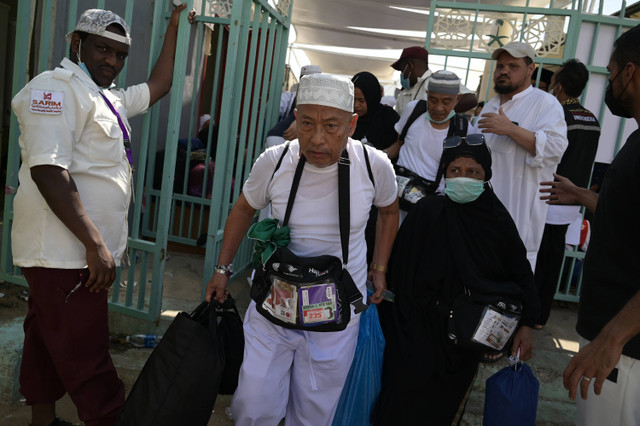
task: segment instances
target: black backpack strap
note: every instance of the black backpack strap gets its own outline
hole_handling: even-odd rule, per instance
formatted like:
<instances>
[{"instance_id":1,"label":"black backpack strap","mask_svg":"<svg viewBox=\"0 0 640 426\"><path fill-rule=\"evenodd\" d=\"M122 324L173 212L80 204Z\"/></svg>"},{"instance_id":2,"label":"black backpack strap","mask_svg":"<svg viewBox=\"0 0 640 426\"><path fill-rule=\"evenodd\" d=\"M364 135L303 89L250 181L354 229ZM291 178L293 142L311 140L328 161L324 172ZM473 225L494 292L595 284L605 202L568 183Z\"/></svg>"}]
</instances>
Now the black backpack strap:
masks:
<instances>
[{"instance_id":1,"label":"black backpack strap","mask_svg":"<svg viewBox=\"0 0 640 426\"><path fill-rule=\"evenodd\" d=\"M271 179L273 179L273 177L278 169L279 169L283 160L285 156L288 151L289 147L289 142L286 142L285 146L281 155L271 176Z\"/></svg>"},{"instance_id":2,"label":"black backpack strap","mask_svg":"<svg viewBox=\"0 0 640 426\"><path fill-rule=\"evenodd\" d=\"M469 123L467 119L459 114L455 114L453 118L451 119L449 128L447 138L454 136L460 136L462 137L467 135L468 127Z\"/></svg>"},{"instance_id":3,"label":"black backpack strap","mask_svg":"<svg viewBox=\"0 0 640 426\"><path fill-rule=\"evenodd\" d=\"M403 142L410 127L420 115L424 114L427 110L427 101L423 99L418 101L414 108L405 125L399 137L399 138Z\"/></svg>"},{"instance_id":4,"label":"black backpack strap","mask_svg":"<svg viewBox=\"0 0 640 426\"><path fill-rule=\"evenodd\" d=\"M287 204L285 216L282 225L284 228L288 223L297 191L306 159L305 155L301 155L295 172Z\"/></svg>"},{"instance_id":5,"label":"black backpack strap","mask_svg":"<svg viewBox=\"0 0 640 426\"><path fill-rule=\"evenodd\" d=\"M340 230L343 261L343 265L347 266L348 260L348 254L350 230L350 162L347 150L345 149L338 161L339 208L339 224Z\"/></svg>"},{"instance_id":6,"label":"black backpack strap","mask_svg":"<svg viewBox=\"0 0 640 426\"><path fill-rule=\"evenodd\" d=\"M343 263L343 268L342 280L349 303L354 306L354 312L359 313L367 309L367 305L363 303L362 296L346 268L348 261L349 242L350 230L350 162L346 148L342 154L338 162L339 222ZM288 200L283 226L287 225L306 160L302 154L295 172Z\"/></svg>"},{"instance_id":7,"label":"black backpack strap","mask_svg":"<svg viewBox=\"0 0 640 426\"><path fill-rule=\"evenodd\" d=\"M464 137L467 133L469 124L468 120L459 114L455 114L453 118L450 120L450 124L448 132L447 137L448 138L452 136L459 136ZM435 183L437 189L444 174L445 170L443 169L442 156L441 156Z\"/></svg>"},{"instance_id":8,"label":"black backpack strap","mask_svg":"<svg viewBox=\"0 0 640 426\"><path fill-rule=\"evenodd\" d=\"M344 286L347 298L350 304L354 306L354 311L356 314L366 310L368 306L363 303L363 297L346 269L348 263L350 227L350 162L346 148L340 158L338 164L339 200L339 218L343 263L342 282ZM365 157L369 171L370 177L373 183L373 179L365 147Z\"/></svg>"},{"instance_id":9,"label":"black backpack strap","mask_svg":"<svg viewBox=\"0 0 640 426\"><path fill-rule=\"evenodd\" d=\"M371 167L368 153L368 149L364 143L362 143L363 150L364 154L364 157L369 177L370 180L374 186L375 188L375 183Z\"/></svg>"}]
</instances>

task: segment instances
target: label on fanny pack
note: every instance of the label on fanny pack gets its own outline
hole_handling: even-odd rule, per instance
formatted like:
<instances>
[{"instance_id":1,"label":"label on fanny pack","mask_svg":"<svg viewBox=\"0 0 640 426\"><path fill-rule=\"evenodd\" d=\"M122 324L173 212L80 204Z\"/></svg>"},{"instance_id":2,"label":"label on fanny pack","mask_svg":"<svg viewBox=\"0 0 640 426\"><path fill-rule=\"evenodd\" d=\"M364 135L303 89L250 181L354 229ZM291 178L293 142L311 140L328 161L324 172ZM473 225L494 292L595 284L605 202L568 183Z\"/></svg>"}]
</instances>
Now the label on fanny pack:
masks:
<instances>
[{"instance_id":1,"label":"label on fanny pack","mask_svg":"<svg viewBox=\"0 0 640 426\"><path fill-rule=\"evenodd\" d=\"M273 278L270 290L270 294L267 296L262 304L262 308L269 312L272 315L282 321L294 324L296 323L297 307L298 303L297 302L298 293L295 285L288 283L277 278Z\"/></svg>"},{"instance_id":2,"label":"label on fanny pack","mask_svg":"<svg viewBox=\"0 0 640 426\"><path fill-rule=\"evenodd\" d=\"M336 286L334 282L324 283L299 287L300 313L303 325L331 322L338 320L338 314L336 296Z\"/></svg>"},{"instance_id":3,"label":"label on fanny pack","mask_svg":"<svg viewBox=\"0 0 640 426\"><path fill-rule=\"evenodd\" d=\"M488 346L497 350L501 350L509 340L518 325L519 317L499 312L491 306L487 306L484 311L479 324L472 338L473 341Z\"/></svg>"}]
</instances>

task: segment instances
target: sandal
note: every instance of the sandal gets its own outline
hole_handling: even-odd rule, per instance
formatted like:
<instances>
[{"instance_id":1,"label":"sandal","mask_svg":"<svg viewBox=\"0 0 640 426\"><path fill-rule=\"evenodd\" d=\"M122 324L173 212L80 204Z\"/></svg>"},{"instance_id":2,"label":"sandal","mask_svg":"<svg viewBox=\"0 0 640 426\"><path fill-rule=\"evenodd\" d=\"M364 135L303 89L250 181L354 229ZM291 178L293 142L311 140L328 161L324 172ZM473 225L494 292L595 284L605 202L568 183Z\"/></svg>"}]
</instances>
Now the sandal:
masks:
<instances>
[{"instance_id":1,"label":"sandal","mask_svg":"<svg viewBox=\"0 0 640 426\"><path fill-rule=\"evenodd\" d=\"M481 362L486 363L495 363L504 358L508 353L508 351L504 350L501 352L497 353L483 352L481 356Z\"/></svg>"}]
</instances>

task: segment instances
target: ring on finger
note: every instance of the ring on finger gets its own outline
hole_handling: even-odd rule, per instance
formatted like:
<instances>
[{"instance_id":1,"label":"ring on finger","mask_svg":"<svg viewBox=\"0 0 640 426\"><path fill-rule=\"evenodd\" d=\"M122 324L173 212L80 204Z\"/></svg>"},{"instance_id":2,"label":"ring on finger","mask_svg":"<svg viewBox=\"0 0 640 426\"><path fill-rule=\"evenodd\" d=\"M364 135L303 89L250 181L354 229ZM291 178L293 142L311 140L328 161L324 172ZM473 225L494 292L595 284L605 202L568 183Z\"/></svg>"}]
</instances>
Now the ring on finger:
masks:
<instances>
[{"instance_id":1,"label":"ring on finger","mask_svg":"<svg viewBox=\"0 0 640 426\"><path fill-rule=\"evenodd\" d=\"M590 378L583 375L581 379L582 380L588 382L589 382L594 378Z\"/></svg>"}]
</instances>

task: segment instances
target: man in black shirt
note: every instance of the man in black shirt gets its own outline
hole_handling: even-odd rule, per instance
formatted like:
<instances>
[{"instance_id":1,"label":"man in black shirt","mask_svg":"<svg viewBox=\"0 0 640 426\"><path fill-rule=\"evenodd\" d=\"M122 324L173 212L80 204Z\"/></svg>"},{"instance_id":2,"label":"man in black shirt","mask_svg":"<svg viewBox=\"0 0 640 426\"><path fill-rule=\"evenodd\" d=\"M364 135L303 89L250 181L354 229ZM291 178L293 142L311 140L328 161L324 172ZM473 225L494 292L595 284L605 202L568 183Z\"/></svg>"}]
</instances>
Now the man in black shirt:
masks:
<instances>
[{"instance_id":1,"label":"man in black shirt","mask_svg":"<svg viewBox=\"0 0 640 426\"><path fill-rule=\"evenodd\" d=\"M578 425L594 425L613 424L640 425L640 309L640 223L636 212L640 195L640 130L636 130L629 137L607 171L599 196L587 189L575 186L567 179L557 175L559 182L545 182L549 187L541 190L550 204L583 204L595 213L592 235L585 261L584 278L578 318L577 330L581 337L581 349L570 362L564 372L564 385L569 391L569 398L575 400L578 386L582 397L578 399ZM608 67L610 74L605 101L613 115L634 119L640 125L640 25L629 30L616 40ZM594 393L587 398L591 387Z\"/></svg>"},{"instance_id":2,"label":"man in black shirt","mask_svg":"<svg viewBox=\"0 0 640 426\"><path fill-rule=\"evenodd\" d=\"M578 99L588 82L589 73L584 64L574 59L570 59L551 77L550 91L560 102L563 108L567 125L567 137L569 144L557 168L557 174L564 176L580 187L587 187L596 153L600 134L600 126L595 116L581 105ZM565 249L565 237L570 223L581 219L580 206L559 206L553 205L548 208L542 242L538 252L535 273L535 280L540 302L540 315L536 321L536 329L541 329L548 320L560 273Z\"/></svg>"}]
</instances>

